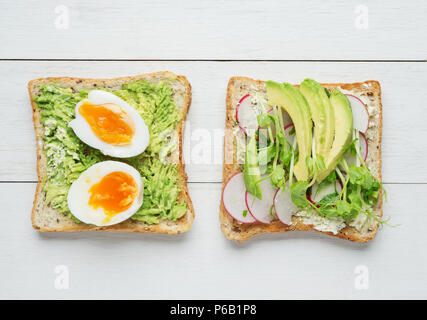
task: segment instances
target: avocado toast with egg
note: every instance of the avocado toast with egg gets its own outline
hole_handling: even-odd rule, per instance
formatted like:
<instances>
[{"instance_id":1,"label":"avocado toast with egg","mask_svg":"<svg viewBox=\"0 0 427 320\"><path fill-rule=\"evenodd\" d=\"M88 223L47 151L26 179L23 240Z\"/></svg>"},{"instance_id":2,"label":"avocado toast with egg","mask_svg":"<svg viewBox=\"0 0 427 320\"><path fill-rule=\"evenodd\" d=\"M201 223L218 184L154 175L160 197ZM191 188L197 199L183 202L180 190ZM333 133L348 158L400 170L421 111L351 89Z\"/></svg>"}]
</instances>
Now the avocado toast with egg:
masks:
<instances>
[{"instance_id":1,"label":"avocado toast with egg","mask_svg":"<svg viewBox=\"0 0 427 320\"><path fill-rule=\"evenodd\" d=\"M37 169L39 178L32 213L32 223L34 228L40 231L97 231L142 232L176 234L188 231L194 218L194 211L186 184L187 176L184 169L182 154L184 123L191 101L191 86L185 77L176 75L170 72L158 72L144 75L109 79L47 78L32 80L28 85L32 107L37 146ZM126 177L135 177L136 183L122 184L122 186L138 188L138 193L131 188L128 194L123 193L118 196L131 196L132 204L124 198L118 198L123 209L129 209L126 219L119 223L108 225L109 217L98 225L83 222L71 212L69 204L73 203L72 208L85 208L89 211L101 211L117 213L110 203L104 208L102 203L91 198L89 203L82 203L78 195L75 203L67 192L83 173L90 172L90 167L103 165L105 174L116 174L119 167L126 167L122 173ZM88 104L88 116L82 112L85 118L71 128L69 122L76 120L76 106L96 94L100 97L105 97L107 103ZM109 197L116 191L111 189L112 181L103 178L121 178L107 176L95 178L87 188L91 187L89 195L94 195L96 190L110 192ZM143 120L141 126L134 113L124 112L118 122L113 118L109 122L101 121L109 118L100 113L116 115L121 105L133 108ZM117 140L118 133L124 133L128 119L133 136L130 143L125 140ZM121 128L113 128L116 135L110 142L105 128L119 122L125 126ZM101 125L103 132L94 130L97 122ZM112 153L111 150L128 150L132 153L123 152ZM88 184L92 175L88 174L84 183ZM105 194L99 193L98 200L102 199ZM89 126L91 115L94 124ZM103 147L110 144L111 148Z\"/></svg>"},{"instance_id":2,"label":"avocado toast with egg","mask_svg":"<svg viewBox=\"0 0 427 320\"><path fill-rule=\"evenodd\" d=\"M366 242L374 238L382 221L382 197L384 193L381 182L381 154L382 120L381 90L378 81L367 81L359 83L320 84L310 79L304 80L301 85L293 86L287 83L266 82L243 77L232 77L228 83L226 105L226 132L224 141L223 188L220 209L220 220L222 232L230 240L244 241L259 234L285 232L297 230L304 231L313 230L353 241Z\"/></svg>"}]
</instances>

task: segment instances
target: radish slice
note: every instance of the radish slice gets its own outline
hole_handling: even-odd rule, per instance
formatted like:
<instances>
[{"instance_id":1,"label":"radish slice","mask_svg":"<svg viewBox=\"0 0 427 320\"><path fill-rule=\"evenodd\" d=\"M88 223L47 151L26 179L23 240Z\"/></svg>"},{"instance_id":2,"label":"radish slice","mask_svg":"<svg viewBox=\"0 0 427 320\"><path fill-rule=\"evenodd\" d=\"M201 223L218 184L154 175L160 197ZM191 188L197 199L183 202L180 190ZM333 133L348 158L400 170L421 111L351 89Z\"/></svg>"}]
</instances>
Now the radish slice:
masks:
<instances>
[{"instance_id":1,"label":"radish slice","mask_svg":"<svg viewBox=\"0 0 427 320\"><path fill-rule=\"evenodd\" d=\"M283 187L277 189L275 194L273 204L274 202L274 207L275 213L277 217L283 224L290 225L291 221L292 215L298 211L298 208L293 204L288 183L286 185L285 191L283 191Z\"/></svg>"},{"instance_id":2,"label":"radish slice","mask_svg":"<svg viewBox=\"0 0 427 320\"><path fill-rule=\"evenodd\" d=\"M287 112L283 109L282 110L283 124L285 128L290 125L292 124L293 126L292 120Z\"/></svg>"},{"instance_id":3,"label":"radish slice","mask_svg":"<svg viewBox=\"0 0 427 320\"><path fill-rule=\"evenodd\" d=\"M295 136L296 136L295 133L292 135L289 134L290 130L295 127L294 126L292 122L284 127L285 135L286 138L292 146L293 142L294 144Z\"/></svg>"},{"instance_id":4,"label":"radish slice","mask_svg":"<svg viewBox=\"0 0 427 320\"><path fill-rule=\"evenodd\" d=\"M262 200L258 199L248 192L246 190L246 205L250 214L251 214L256 221L267 224L274 220L274 218L271 214L270 211L273 204L273 201L277 188L271 185L270 180L271 179L267 179L260 182L262 190Z\"/></svg>"},{"instance_id":5,"label":"radish slice","mask_svg":"<svg viewBox=\"0 0 427 320\"><path fill-rule=\"evenodd\" d=\"M362 101L362 100L355 96L350 94L346 94L346 95L350 102L352 110L353 118L353 127L359 131L363 132L361 133L366 133L367 130L369 126L369 114L366 106Z\"/></svg>"},{"instance_id":6,"label":"radish slice","mask_svg":"<svg viewBox=\"0 0 427 320\"><path fill-rule=\"evenodd\" d=\"M361 132L359 132L359 143L361 156L366 163L366 161L368 153L368 142L366 136ZM349 150L344 157L348 165L352 164L356 165L357 163L357 155L353 156L352 154L351 156L351 151Z\"/></svg>"},{"instance_id":7,"label":"radish slice","mask_svg":"<svg viewBox=\"0 0 427 320\"><path fill-rule=\"evenodd\" d=\"M242 173L237 173L231 177L225 186L223 190L222 197L223 204L227 213L233 218L238 221L242 223L252 223L256 221L248 212L246 216L243 215L244 210L247 210L245 196L246 189Z\"/></svg>"},{"instance_id":8,"label":"radish slice","mask_svg":"<svg viewBox=\"0 0 427 320\"><path fill-rule=\"evenodd\" d=\"M309 195L307 192L307 196L308 200L315 204L321 200L325 196L335 192L336 190L339 194L342 190L341 180L336 180L335 183L331 183L331 184L323 188L317 192L318 184L316 183L311 187L311 191Z\"/></svg>"},{"instance_id":9,"label":"radish slice","mask_svg":"<svg viewBox=\"0 0 427 320\"><path fill-rule=\"evenodd\" d=\"M291 123L287 125L286 124L284 128L285 132L287 132L291 130L294 126L293 123Z\"/></svg>"},{"instance_id":10,"label":"radish slice","mask_svg":"<svg viewBox=\"0 0 427 320\"><path fill-rule=\"evenodd\" d=\"M361 152L361 156L362 156L364 161L366 162L368 154L368 142L366 137L364 133L360 132L359 131L359 135L360 143L359 141Z\"/></svg>"},{"instance_id":11,"label":"radish slice","mask_svg":"<svg viewBox=\"0 0 427 320\"><path fill-rule=\"evenodd\" d=\"M251 104L251 99L249 94L242 97L237 105L236 110L236 120L240 128L246 136L253 136L258 128L257 116Z\"/></svg>"}]
</instances>

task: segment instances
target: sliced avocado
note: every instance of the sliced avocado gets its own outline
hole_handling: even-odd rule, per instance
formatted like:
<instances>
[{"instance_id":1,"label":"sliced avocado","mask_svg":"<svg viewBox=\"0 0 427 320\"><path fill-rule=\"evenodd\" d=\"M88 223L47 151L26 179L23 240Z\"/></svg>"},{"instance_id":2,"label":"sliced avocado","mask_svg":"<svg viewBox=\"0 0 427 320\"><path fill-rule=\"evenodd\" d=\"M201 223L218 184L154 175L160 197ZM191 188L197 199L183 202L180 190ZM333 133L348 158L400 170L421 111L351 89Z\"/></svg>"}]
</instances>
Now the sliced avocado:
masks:
<instances>
[{"instance_id":1,"label":"sliced avocado","mask_svg":"<svg viewBox=\"0 0 427 320\"><path fill-rule=\"evenodd\" d=\"M337 90L334 90L330 96L330 101L334 110L335 120L335 132L333 144L325 163L327 169L318 176L317 181L320 182L326 178L332 170L334 170L338 162L342 157L349 143L351 142L353 129L353 117L350 103L348 99L344 94Z\"/></svg>"},{"instance_id":2,"label":"sliced avocado","mask_svg":"<svg viewBox=\"0 0 427 320\"><path fill-rule=\"evenodd\" d=\"M258 157L258 152L256 142L256 138L254 134L251 138L246 148L245 157L245 161L243 173L243 177L247 191L257 198L262 199L262 193L261 184L257 182L261 179L260 175L260 171Z\"/></svg>"},{"instance_id":3,"label":"sliced avocado","mask_svg":"<svg viewBox=\"0 0 427 320\"><path fill-rule=\"evenodd\" d=\"M322 156L324 160L326 160L330 151L334 138L335 123L334 112L329 98L323 87L317 82L311 79L305 79L301 84L299 89L306 99L309 105L314 124L315 150L316 154Z\"/></svg>"},{"instance_id":4,"label":"sliced avocado","mask_svg":"<svg viewBox=\"0 0 427 320\"><path fill-rule=\"evenodd\" d=\"M310 174L306 162L306 158L311 156L312 138L312 126L311 113L307 102L304 97L295 87L288 83L281 84L271 81L267 81L266 86L269 105L277 105L283 108L290 116L294 125L295 129L299 152L299 158L294 167L294 173L298 181L308 181Z\"/></svg>"}]
</instances>

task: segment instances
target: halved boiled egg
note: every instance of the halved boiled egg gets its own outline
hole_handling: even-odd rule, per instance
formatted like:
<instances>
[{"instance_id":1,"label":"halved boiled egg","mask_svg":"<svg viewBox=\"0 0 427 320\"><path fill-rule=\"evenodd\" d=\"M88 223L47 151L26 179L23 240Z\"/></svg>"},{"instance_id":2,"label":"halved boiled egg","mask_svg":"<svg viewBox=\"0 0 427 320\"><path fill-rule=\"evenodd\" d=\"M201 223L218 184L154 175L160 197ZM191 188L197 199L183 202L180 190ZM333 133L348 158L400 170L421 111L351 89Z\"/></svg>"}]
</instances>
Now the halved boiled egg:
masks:
<instances>
[{"instance_id":1,"label":"halved boiled egg","mask_svg":"<svg viewBox=\"0 0 427 320\"><path fill-rule=\"evenodd\" d=\"M76 118L70 121L69 125L80 139L87 144L92 147L100 150L103 154L122 158L136 156L143 152L147 147L149 143L149 130L140 114L124 100L113 94L102 90L93 90L88 93L88 98L81 101L77 104L75 110Z\"/></svg>"},{"instance_id":2,"label":"halved boiled egg","mask_svg":"<svg viewBox=\"0 0 427 320\"><path fill-rule=\"evenodd\" d=\"M69 209L74 216L83 222L89 224L93 224L97 226L107 226L119 223L131 217L140 207L143 201L143 181L138 171L131 166L125 163L114 161L102 161L90 167L80 175L78 179L74 181L69 190L67 198Z\"/></svg>"}]
</instances>

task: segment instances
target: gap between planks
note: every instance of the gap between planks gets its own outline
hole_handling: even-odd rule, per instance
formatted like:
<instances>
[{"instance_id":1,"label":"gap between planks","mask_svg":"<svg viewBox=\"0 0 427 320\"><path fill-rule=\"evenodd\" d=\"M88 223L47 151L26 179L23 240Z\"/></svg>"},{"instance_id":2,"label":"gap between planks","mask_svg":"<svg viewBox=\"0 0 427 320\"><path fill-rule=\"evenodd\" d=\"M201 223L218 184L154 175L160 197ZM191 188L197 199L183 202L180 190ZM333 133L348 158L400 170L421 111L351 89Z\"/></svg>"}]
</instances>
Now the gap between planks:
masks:
<instances>
[{"instance_id":1,"label":"gap between planks","mask_svg":"<svg viewBox=\"0 0 427 320\"><path fill-rule=\"evenodd\" d=\"M255 62L253 63L262 62L312 62L331 63L329 62L338 63L375 63L380 62L388 63L392 62L397 63L420 63L427 62L427 59L412 59L408 60L402 59L398 60L388 59L365 59L339 60L296 59L286 59L282 60L278 59L106 59L102 58L96 59L79 59L67 58L53 59L55 58L48 59L34 58L36 59L26 58L0 58L0 62L5 61L17 62L22 61L29 62L33 61L60 62L84 62L86 61L91 62L95 61L104 62L171 62Z\"/></svg>"}]
</instances>

